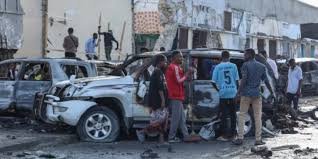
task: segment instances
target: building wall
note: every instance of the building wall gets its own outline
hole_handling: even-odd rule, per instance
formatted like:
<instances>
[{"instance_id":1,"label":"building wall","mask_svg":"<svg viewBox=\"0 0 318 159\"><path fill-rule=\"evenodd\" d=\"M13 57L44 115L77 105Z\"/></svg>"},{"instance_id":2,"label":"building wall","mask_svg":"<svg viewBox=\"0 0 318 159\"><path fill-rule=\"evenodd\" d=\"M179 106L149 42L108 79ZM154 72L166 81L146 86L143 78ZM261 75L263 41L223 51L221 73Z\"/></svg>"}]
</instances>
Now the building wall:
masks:
<instances>
[{"instance_id":1,"label":"building wall","mask_svg":"<svg viewBox=\"0 0 318 159\"><path fill-rule=\"evenodd\" d=\"M315 7L302 3L297 0L226 0L228 7L233 8L235 8L245 10L251 12L260 17L264 17L276 15L278 19L279 20L291 23L299 24L304 23L313 23L318 22L317 18L313 17L313 15L318 15L318 9Z\"/></svg>"},{"instance_id":2,"label":"building wall","mask_svg":"<svg viewBox=\"0 0 318 159\"><path fill-rule=\"evenodd\" d=\"M21 0L21 4L25 14L23 18L23 39L22 46L15 55L15 57L22 57L41 56L42 48L42 19L41 4L42 2L38 0Z\"/></svg>"},{"instance_id":3,"label":"building wall","mask_svg":"<svg viewBox=\"0 0 318 159\"><path fill-rule=\"evenodd\" d=\"M54 57L59 57L64 56L64 53L62 45L63 43L63 39L67 34L67 27L74 27L74 33L79 39L80 45L78 51L80 57L84 58L84 52L85 42L88 38L92 37L92 34L98 30L99 21L100 13L102 20L102 31L106 31L109 29L111 29L116 40L120 43L121 36L124 35L122 45L122 51L120 55L118 51L113 50L112 55L112 59L116 60L120 57L121 60L123 60L127 54L132 54L132 12L131 1L127 0L79 0L56 0L52 1L49 1L49 22L50 20L49 28L48 37L50 41L48 49L51 51L47 56ZM104 49L104 45L102 40L101 47L101 59L105 59ZM124 24L126 21L125 31L122 33Z\"/></svg>"}]
</instances>

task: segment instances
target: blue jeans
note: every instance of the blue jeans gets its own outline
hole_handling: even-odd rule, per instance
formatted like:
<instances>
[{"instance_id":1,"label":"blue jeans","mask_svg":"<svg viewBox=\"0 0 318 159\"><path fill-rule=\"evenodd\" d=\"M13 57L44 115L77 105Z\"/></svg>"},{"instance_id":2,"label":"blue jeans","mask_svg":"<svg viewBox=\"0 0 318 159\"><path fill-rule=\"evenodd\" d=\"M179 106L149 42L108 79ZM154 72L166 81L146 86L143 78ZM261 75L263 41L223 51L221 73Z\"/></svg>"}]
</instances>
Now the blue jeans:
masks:
<instances>
[{"instance_id":1,"label":"blue jeans","mask_svg":"<svg viewBox=\"0 0 318 159\"><path fill-rule=\"evenodd\" d=\"M287 93L287 102L289 105L290 107L293 102L293 106L295 110L299 110L298 109L299 95L290 93Z\"/></svg>"}]
</instances>

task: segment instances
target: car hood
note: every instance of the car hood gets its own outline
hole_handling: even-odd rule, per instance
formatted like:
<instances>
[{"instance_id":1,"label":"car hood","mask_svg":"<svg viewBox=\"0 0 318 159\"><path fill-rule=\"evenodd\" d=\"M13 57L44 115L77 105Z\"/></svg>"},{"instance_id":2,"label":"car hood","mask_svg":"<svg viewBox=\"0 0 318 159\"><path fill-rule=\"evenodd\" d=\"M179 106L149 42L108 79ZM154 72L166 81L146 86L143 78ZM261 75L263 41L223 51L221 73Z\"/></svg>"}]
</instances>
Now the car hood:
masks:
<instances>
[{"instance_id":1,"label":"car hood","mask_svg":"<svg viewBox=\"0 0 318 159\"><path fill-rule=\"evenodd\" d=\"M92 77L77 79L73 81L72 82L73 84L78 85L84 84L88 86L93 86L91 85L97 86L114 85L126 85L133 84L133 78L130 76L121 77L119 76L98 76L96 77ZM55 84L57 87L61 87L72 84L71 83L70 79L65 81L59 82Z\"/></svg>"}]
</instances>

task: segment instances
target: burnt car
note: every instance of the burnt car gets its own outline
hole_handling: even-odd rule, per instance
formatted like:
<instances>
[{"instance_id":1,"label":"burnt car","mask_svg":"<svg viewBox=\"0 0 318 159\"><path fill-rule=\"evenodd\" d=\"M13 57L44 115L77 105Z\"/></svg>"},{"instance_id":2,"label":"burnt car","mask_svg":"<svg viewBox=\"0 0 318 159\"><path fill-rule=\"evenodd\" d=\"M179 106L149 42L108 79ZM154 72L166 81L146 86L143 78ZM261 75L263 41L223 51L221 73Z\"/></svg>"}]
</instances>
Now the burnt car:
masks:
<instances>
[{"instance_id":1,"label":"burnt car","mask_svg":"<svg viewBox=\"0 0 318 159\"><path fill-rule=\"evenodd\" d=\"M48 93L36 98L41 102L36 112L38 117L43 121L55 124L60 123L64 123L77 127L77 133L81 139L85 141L104 142L111 142L115 141L121 132L128 132L133 128L143 128L149 122L149 110L145 103L147 103L147 93L151 74L154 69L152 65L152 58L158 54L163 54L170 58L171 52L149 52L128 57L125 62L113 70L113 72L122 70L128 74L124 76L109 76L86 78L74 80L70 80L57 83L52 87ZM214 49L202 49L198 50L181 50L184 57L184 63L183 68L186 72L189 68L197 67L196 75L185 82L186 94L187 99L183 102L186 107L187 121L191 129L199 129L204 125L218 119L219 107L219 97L218 93L213 87L210 79L207 79L206 72L202 72L205 65L205 61L209 61L213 59L220 59L222 50ZM229 50L231 54L230 61L236 64L240 70L244 62L244 57L243 53L239 51ZM250 134L253 130L254 125L251 115L247 115L245 125L245 134ZM269 99L270 95L268 90L263 84L263 97L268 106L273 106L273 101ZM273 80L269 81L274 85ZM267 76L272 80L272 76Z\"/></svg>"},{"instance_id":2,"label":"burnt car","mask_svg":"<svg viewBox=\"0 0 318 159\"><path fill-rule=\"evenodd\" d=\"M295 60L298 66L300 66L303 72L303 78L302 89L302 93L305 95L317 95L318 93L318 59L312 58L295 58ZM279 72L284 80L286 81L288 77L288 60L284 59L277 60L277 61L279 68Z\"/></svg>"},{"instance_id":3,"label":"burnt car","mask_svg":"<svg viewBox=\"0 0 318 159\"><path fill-rule=\"evenodd\" d=\"M83 61L79 59L63 59L41 58L23 58L17 59L8 60L0 62L0 110L2 111L10 109L21 110L25 110L32 111L33 107L35 94L39 92L46 92L54 85L58 82L67 80L73 75L77 78L93 77L98 75L98 70L104 70L104 72L99 72L99 75L107 74L107 71L110 72L117 66L113 64L101 61Z\"/></svg>"}]
</instances>

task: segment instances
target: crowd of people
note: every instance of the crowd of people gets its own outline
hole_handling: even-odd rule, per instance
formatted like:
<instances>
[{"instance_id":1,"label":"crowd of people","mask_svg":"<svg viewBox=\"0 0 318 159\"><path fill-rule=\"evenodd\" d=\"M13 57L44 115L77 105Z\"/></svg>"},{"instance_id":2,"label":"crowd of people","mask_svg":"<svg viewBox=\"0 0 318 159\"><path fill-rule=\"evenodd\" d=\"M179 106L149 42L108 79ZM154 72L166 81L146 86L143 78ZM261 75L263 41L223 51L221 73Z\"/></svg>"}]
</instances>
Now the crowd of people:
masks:
<instances>
[{"instance_id":1,"label":"crowd of people","mask_svg":"<svg viewBox=\"0 0 318 159\"><path fill-rule=\"evenodd\" d=\"M261 145L265 144L262 140L262 100L260 86L263 81L275 99L275 93L268 80L266 66L255 60L256 52L252 49L247 49L244 54L245 62L241 68L241 80L238 69L236 64L230 62L230 54L227 50L222 52L221 62L216 59L203 61L203 71L204 75L200 78L211 80L214 87L219 93L220 101L220 108L221 130L222 134L218 139L224 141L232 140L234 144L239 145L243 144L245 116L248 112L250 107L253 108L255 127L255 145ZM182 52L178 51L173 51L171 62L167 67L167 59L164 55L160 54L156 56L153 65L155 69L152 74L150 79L149 96L149 101L148 105L151 109L151 120L149 126L142 130L137 130L137 136L141 141L145 141L145 134L156 132L160 134L160 142L164 142L164 137L168 127L168 116L170 116L170 126L168 134L168 140L170 143L182 141L176 136L178 128L182 131L183 139L187 139L189 135L186 123L186 117L184 110L183 101L185 100L184 83L185 79L198 79L198 61L193 61L193 67L186 74L181 67L183 60ZM290 105L293 103L293 108L298 110L298 101L301 94L302 72L301 68L296 65L295 59L290 59L287 85L286 90L286 96ZM95 49L99 44L99 36L104 36L105 56L107 60L111 60L111 55L113 41L117 44L116 51L118 48L118 43L113 36L111 31L107 32L100 32L100 26L97 33L93 34L91 38L86 41L85 46L86 55L89 60L94 59L98 59ZM75 58L79 43L77 37L73 35L74 31L73 28L68 28L68 35L64 40L63 46L65 50L65 57L70 58ZM266 51L260 51L259 54L266 59L266 61L270 66L274 74L276 81L279 77L279 74L276 62L268 57ZM236 111L235 106L238 100L240 104L238 123L238 132L236 126ZM230 122L231 132L226 132L227 122L227 118L230 118ZM162 48L160 50L164 51L166 49Z\"/></svg>"},{"instance_id":2,"label":"crowd of people","mask_svg":"<svg viewBox=\"0 0 318 159\"><path fill-rule=\"evenodd\" d=\"M227 50L222 52L221 62L216 64L212 63L210 73L211 77L209 78L212 82L214 88L219 92L220 102L221 136L217 139L224 141L232 140L232 143L236 145L243 145L245 116L248 112L249 108L252 106L255 120L255 145L264 145L265 143L262 139L262 106L261 83L264 82L272 95L275 99L275 93L269 82L266 66L255 60L256 52L252 49L246 49L244 55L245 61L241 69L241 80L238 69L236 64L230 62L230 54ZM169 143L179 142L183 141L177 137L177 130L181 130L182 139L185 140L190 137L186 123L186 115L184 111L183 101L187 98L184 92L184 80L193 78L196 68L191 68L188 72L184 72L181 66L183 61L182 52L178 51L174 51L171 56L171 62L167 67L167 59L164 55L160 54L154 57L154 65L155 69L150 79L149 96L149 100L148 105L151 109L151 119L150 123L145 129L137 130L137 135L140 141L144 142L146 134L156 132L160 134L160 142L163 143L165 134L167 133ZM300 67L296 65L295 59L289 60L289 69L286 93L289 102L294 104L294 109L298 109L298 99L301 93L302 72ZM279 75L275 61L272 62L265 51L258 53L263 56L269 64L273 70L275 78L278 79ZM238 101L240 106L238 120L238 132L236 126L236 110L235 106ZM230 118L230 133L227 129L228 125L227 118Z\"/></svg>"}]
</instances>

